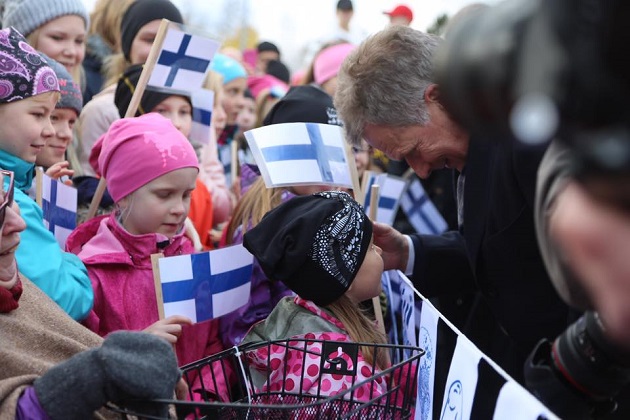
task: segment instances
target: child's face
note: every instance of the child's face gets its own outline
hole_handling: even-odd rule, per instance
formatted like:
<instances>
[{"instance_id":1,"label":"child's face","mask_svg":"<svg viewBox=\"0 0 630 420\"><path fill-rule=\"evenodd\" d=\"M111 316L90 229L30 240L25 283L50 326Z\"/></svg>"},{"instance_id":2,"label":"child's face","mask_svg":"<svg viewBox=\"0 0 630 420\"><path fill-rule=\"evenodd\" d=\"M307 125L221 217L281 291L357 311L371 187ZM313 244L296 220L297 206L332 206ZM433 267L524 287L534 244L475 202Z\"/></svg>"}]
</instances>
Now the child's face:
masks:
<instances>
[{"instance_id":1,"label":"child's face","mask_svg":"<svg viewBox=\"0 0 630 420\"><path fill-rule=\"evenodd\" d=\"M151 112L156 112L169 119L178 130L186 137L188 137L190 133L192 125L192 108L190 102L182 96L170 96L155 107Z\"/></svg>"},{"instance_id":2,"label":"child's face","mask_svg":"<svg viewBox=\"0 0 630 420\"><path fill-rule=\"evenodd\" d=\"M134 38L132 42L129 55L131 64L142 64L146 62L151 48L157 34L161 21L162 20L154 20L142 26Z\"/></svg>"},{"instance_id":3,"label":"child's face","mask_svg":"<svg viewBox=\"0 0 630 420\"><path fill-rule=\"evenodd\" d=\"M247 131L253 128L255 124L256 120L256 105L255 101L251 98L244 98L244 106L238 116L236 122L241 130L242 131Z\"/></svg>"},{"instance_id":4,"label":"child's face","mask_svg":"<svg viewBox=\"0 0 630 420\"><path fill-rule=\"evenodd\" d=\"M82 63L85 56L85 42L86 36L85 23L82 18L76 15L66 15L48 22L40 27L36 48L61 64L72 74Z\"/></svg>"},{"instance_id":5,"label":"child's face","mask_svg":"<svg viewBox=\"0 0 630 420\"><path fill-rule=\"evenodd\" d=\"M365 171L368 167L370 162L370 155L369 146L364 139L359 147L353 146L352 148L359 178L360 179Z\"/></svg>"},{"instance_id":6,"label":"child's face","mask_svg":"<svg viewBox=\"0 0 630 420\"><path fill-rule=\"evenodd\" d=\"M43 94L9 103L0 105L0 148L5 151L27 162L34 163L37 155L54 135L55 131L51 123L51 114L55 107L57 96L56 92L48 92Z\"/></svg>"},{"instance_id":7,"label":"child's face","mask_svg":"<svg viewBox=\"0 0 630 420\"><path fill-rule=\"evenodd\" d=\"M232 125L236 124L237 117L244 105L244 93L247 87L247 83L245 78L239 77L223 85L223 93L224 91L223 103L224 109L227 115L227 124Z\"/></svg>"},{"instance_id":8,"label":"child's face","mask_svg":"<svg viewBox=\"0 0 630 420\"><path fill-rule=\"evenodd\" d=\"M181 168L165 174L151 181L118 202L122 212L122 224L125 229L132 234L137 235L152 233L159 233L170 239L182 229L190 207L190 199L195 183L198 171L194 168Z\"/></svg>"},{"instance_id":9,"label":"child's face","mask_svg":"<svg viewBox=\"0 0 630 420\"><path fill-rule=\"evenodd\" d=\"M222 89L218 89L215 93L215 99L213 108L213 112L211 117L212 121L212 125L214 126L215 132L217 138L220 136L226 125L227 119L227 115L223 106L223 93Z\"/></svg>"},{"instance_id":10,"label":"child's face","mask_svg":"<svg viewBox=\"0 0 630 420\"><path fill-rule=\"evenodd\" d=\"M67 108L53 110L50 118L55 132L55 135L49 139L43 149L37 154L36 161L36 165L48 168L54 164L65 160L65 153L73 137L73 129L78 116L75 110Z\"/></svg>"},{"instance_id":11,"label":"child's face","mask_svg":"<svg viewBox=\"0 0 630 420\"><path fill-rule=\"evenodd\" d=\"M381 277L384 269L384 265L382 257L382 250L378 246L374 245L372 240L362 264L354 279L346 293L349 298L355 302L361 302L379 295L381 291Z\"/></svg>"}]
</instances>

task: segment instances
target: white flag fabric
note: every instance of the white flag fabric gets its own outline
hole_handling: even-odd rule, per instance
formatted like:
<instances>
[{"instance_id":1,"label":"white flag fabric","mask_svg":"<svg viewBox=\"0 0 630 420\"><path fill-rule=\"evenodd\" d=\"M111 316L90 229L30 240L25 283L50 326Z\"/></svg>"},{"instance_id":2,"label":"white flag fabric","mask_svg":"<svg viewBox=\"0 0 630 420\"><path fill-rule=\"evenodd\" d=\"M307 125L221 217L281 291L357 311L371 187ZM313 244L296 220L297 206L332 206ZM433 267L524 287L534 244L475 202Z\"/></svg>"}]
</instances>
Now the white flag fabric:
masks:
<instances>
[{"instance_id":1,"label":"white flag fabric","mask_svg":"<svg viewBox=\"0 0 630 420\"><path fill-rule=\"evenodd\" d=\"M392 226L400 203L401 198L407 183L404 179L386 174L376 174L372 173L367 183L366 197L364 206L366 214L370 214L371 185L379 185L379 195L377 216L376 221Z\"/></svg>"},{"instance_id":2,"label":"white flag fabric","mask_svg":"<svg viewBox=\"0 0 630 420\"><path fill-rule=\"evenodd\" d=\"M61 248L65 250L65 244L68 237L72 231L76 228L77 214L77 190L57 180L51 178L47 175L43 173L42 182L42 207L44 224L47 229L52 232Z\"/></svg>"},{"instance_id":3,"label":"white flag fabric","mask_svg":"<svg viewBox=\"0 0 630 420\"><path fill-rule=\"evenodd\" d=\"M441 420L457 420L471 417L472 407L477 386L478 374L478 365L482 355L465 336L460 335L457 340L457 344L455 349L446 383L442 405L441 416Z\"/></svg>"},{"instance_id":4,"label":"white flag fabric","mask_svg":"<svg viewBox=\"0 0 630 420\"><path fill-rule=\"evenodd\" d=\"M241 244L197 254L168 257L158 259L160 284L163 298L164 316L183 315L188 317L195 322L216 318L231 312L243 306L248 302L250 295L253 256Z\"/></svg>"},{"instance_id":5,"label":"white flag fabric","mask_svg":"<svg viewBox=\"0 0 630 420\"><path fill-rule=\"evenodd\" d=\"M253 155L268 188L281 186L314 184L339 186L348 188L352 188L351 176L345 152L342 127L334 125L309 123L286 123L267 126L245 132L245 135Z\"/></svg>"},{"instance_id":6,"label":"white flag fabric","mask_svg":"<svg viewBox=\"0 0 630 420\"><path fill-rule=\"evenodd\" d=\"M447 230L448 226L445 220L433 204L422 186L420 181L416 178L409 185L402 197L400 204L409 221L418 233L423 234L439 234Z\"/></svg>"},{"instance_id":7,"label":"white flag fabric","mask_svg":"<svg viewBox=\"0 0 630 420\"><path fill-rule=\"evenodd\" d=\"M500 391L494 413L493 419L498 420L506 419L515 420L548 419L556 418L554 414L540 402L532 397L522 386L514 382L506 382ZM518 406L518 410L514 409Z\"/></svg>"},{"instance_id":8,"label":"white flag fabric","mask_svg":"<svg viewBox=\"0 0 630 420\"><path fill-rule=\"evenodd\" d=\"M422 302L420 319L419 337L418 339L420 347L425 350L425 355L421 358L418 375L419 380L418 385L418 394L416 402L416 417L424 420L428 420L432 419L434 394L435 372L435 363L437 351L437 334L439 314L435 308L429 302Z\"/></svg>"},{"instance_id":9,"label":"white flag fabric","mask_svg":"<svg viewBox=\"0 0 630 420\"><path fill-rule=\"evenodd\" d=\"M402 325L402 331L403 345L414 347L418 347L417 339L415 317L415 301L413 288L404 281L400 285ZM406 350L404 354L405 359L411 357L410 351Z\"/></svg>"},{"instance_id":10,"label":"white flag fabric","mask_svg":"<svg viewBox=\"0 0 630 420\"><path fill-rule=\"evenodd\" d=\"M194 92L202 87L213 57L220 45L217 41L203 36L193 35L169 26L156 63L149 80L148 85L180 90L188 92Z\"/></svg>"}]
</instances>

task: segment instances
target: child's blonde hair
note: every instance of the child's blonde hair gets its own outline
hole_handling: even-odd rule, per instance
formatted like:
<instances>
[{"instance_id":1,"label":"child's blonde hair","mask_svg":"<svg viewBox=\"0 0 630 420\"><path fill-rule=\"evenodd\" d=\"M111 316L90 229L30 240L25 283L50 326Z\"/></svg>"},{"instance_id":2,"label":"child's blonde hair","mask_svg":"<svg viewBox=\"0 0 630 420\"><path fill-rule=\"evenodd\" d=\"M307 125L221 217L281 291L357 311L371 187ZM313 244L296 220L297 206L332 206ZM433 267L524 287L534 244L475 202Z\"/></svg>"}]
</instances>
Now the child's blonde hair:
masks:
<instances>
[{"instance_id":1,"label":"child's blonde hair","mask_svg":"<svg viewBox=\"0 0 630 420\"><path fill-rule=\"evenodd\" d=\"M121 33L120 28L123 15L129 6L135 0L97 0L90 16L90 26L88 36L95 35L99 35L109 48L115 52L120 52L120 43Z\"/></svg>"},{"instance_id":2,"label":"child's blonde hair","mask_svg":"<svg viewBox=\"0 0 630 420\"><path fill-rule=\"evenodd\" d=\"M351 338L355 342L366 343L383 344L387 343L387 338L376 327L374 321L370 319L362 309L348 297L344 294L336 301L326 306L342 323ZM361 353L366 362L383 370L389 367L389 357L385 348L380 348L375 356L375 346L361 346Z\"/></svg>"},{"instance_id":3,"label":"child's blonde hair","mask_svg":"<svg viewBox=\"0 0 630 420\"><path fill-rule=\"evenodd\" d=\"M232 244L234 234L240 225L243 234L248 230L249 226L256 226L267 212L281 204L283 188L267 188L261 176L251 186L249 190L242 196L234 211L227 228L226 236L228 244Z\"/></svg>"}]
</instances>

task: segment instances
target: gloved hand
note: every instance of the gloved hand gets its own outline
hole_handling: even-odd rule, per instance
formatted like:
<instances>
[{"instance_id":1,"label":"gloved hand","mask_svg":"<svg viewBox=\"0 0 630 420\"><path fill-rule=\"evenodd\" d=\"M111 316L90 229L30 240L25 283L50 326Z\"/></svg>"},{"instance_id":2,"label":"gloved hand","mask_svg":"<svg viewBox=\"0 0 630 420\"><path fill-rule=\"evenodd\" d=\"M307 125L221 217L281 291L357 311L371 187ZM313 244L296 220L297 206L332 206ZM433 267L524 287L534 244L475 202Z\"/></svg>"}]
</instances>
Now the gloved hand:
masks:
<instances>
[{"instance_id":1,"label":"gloved hand","mask_svg":"<svg viewBox=\"0 0 630 420\"><path fill-rule=\"evenodd\" d=\"M181 376L173 349L165 340L146 333L121 331L110 334L104 341L101 347L82 352L52 368L34 382L34 389L42 407L53 420L62 419L67 420L91 418L94 411L102 407L106 402L119 403L127 399L136 398L141 399L172 398L175 386ZM166 417L168 413L168 406L147 409L143 404L144 413Z\"/></svg>"}]
</instances>

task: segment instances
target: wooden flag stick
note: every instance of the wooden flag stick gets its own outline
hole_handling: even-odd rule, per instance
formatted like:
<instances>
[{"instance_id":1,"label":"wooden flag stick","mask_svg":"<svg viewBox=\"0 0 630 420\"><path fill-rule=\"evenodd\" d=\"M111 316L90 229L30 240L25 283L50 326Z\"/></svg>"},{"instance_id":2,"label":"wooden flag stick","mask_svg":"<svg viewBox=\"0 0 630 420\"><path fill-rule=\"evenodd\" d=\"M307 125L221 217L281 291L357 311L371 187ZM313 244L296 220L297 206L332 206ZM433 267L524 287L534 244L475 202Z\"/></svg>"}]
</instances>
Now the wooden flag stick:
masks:
<instances>
[{"instance_id":1,"label":"wooden flag stick","mask_svg":"<svg viewBox=\"0 0 630 420\"><path fill-rule=\"evenodd\" d=\"M38 204L40 208L43 208L43 168L39 166L36 169L36 200L37 206Z\"/></svg>"},{"instance_id":2,"label":"wooden flag stick","mask_svg":"<svg viewBox=\"0 0 630 420\"><path fill-rule=\"evenodd\" d=\"M361 190L356 164L352 150L351 145L347 141L343 141L347 163L350 170L351 179L353 187L353 195L355 200L359 202L364 195Z\"/></svg>"},{"instance_id":3,"label":"wooden flag stick","mask_svg":"<svg viewBox=\"0 0 630 420\"><path fill-rule=\"evenodd\" d=\"M157 33L146 62L144 66L135 90L133 93L130 103L125 114L125 118L131 118L135 115L148 82L151 74L155 66L165 38L168 31L170 21L166 19L162 19ZM86 222L95 216L106 188L106 180L102 175L101 177L87 213Z\"/></svg>"},{"instance_id":4,"label":"wooden flag stick","mask_svg":"<svg viewBox=\"0 0 630 420\"><path fill-rule=\"evenodd\" d=\"M157 254L152 254L151 257L152 268L154 279L154 286L156 295L156 299L158 307L159 319L164 319L165 317L163 297L162 289L160 272L159 267L159 259L164 257L165 254L159 253Z\"/></svg>"},{"instance_id":5,"label":"wooden flag stick","mask_svg":"<svg viewBox=\"0 0 630 420\"><path fill-rule=\"evenodd\" d=\"M366 170L363 174L361 186L361 191L363 195L362 195L360 203L365 206L370 203L365 202L367 194L368 184L369 181L374 171Z\"/></svg>"},{"instance_id":6,"label":"wooden flag stick","mask_svg":"<svg viewBox=\"0 0 630 420\"><path fill-rule=\"evenodd\" d=\"M379 195L379 185L375 184L371 186L370 209L370 214L369 216L372 221L375 221L377 216ZM379 296L377 296L372 298L375 316L378 326L380 332L385 334L384 321L380 303Z\"/></svg>"}]
</instances>

